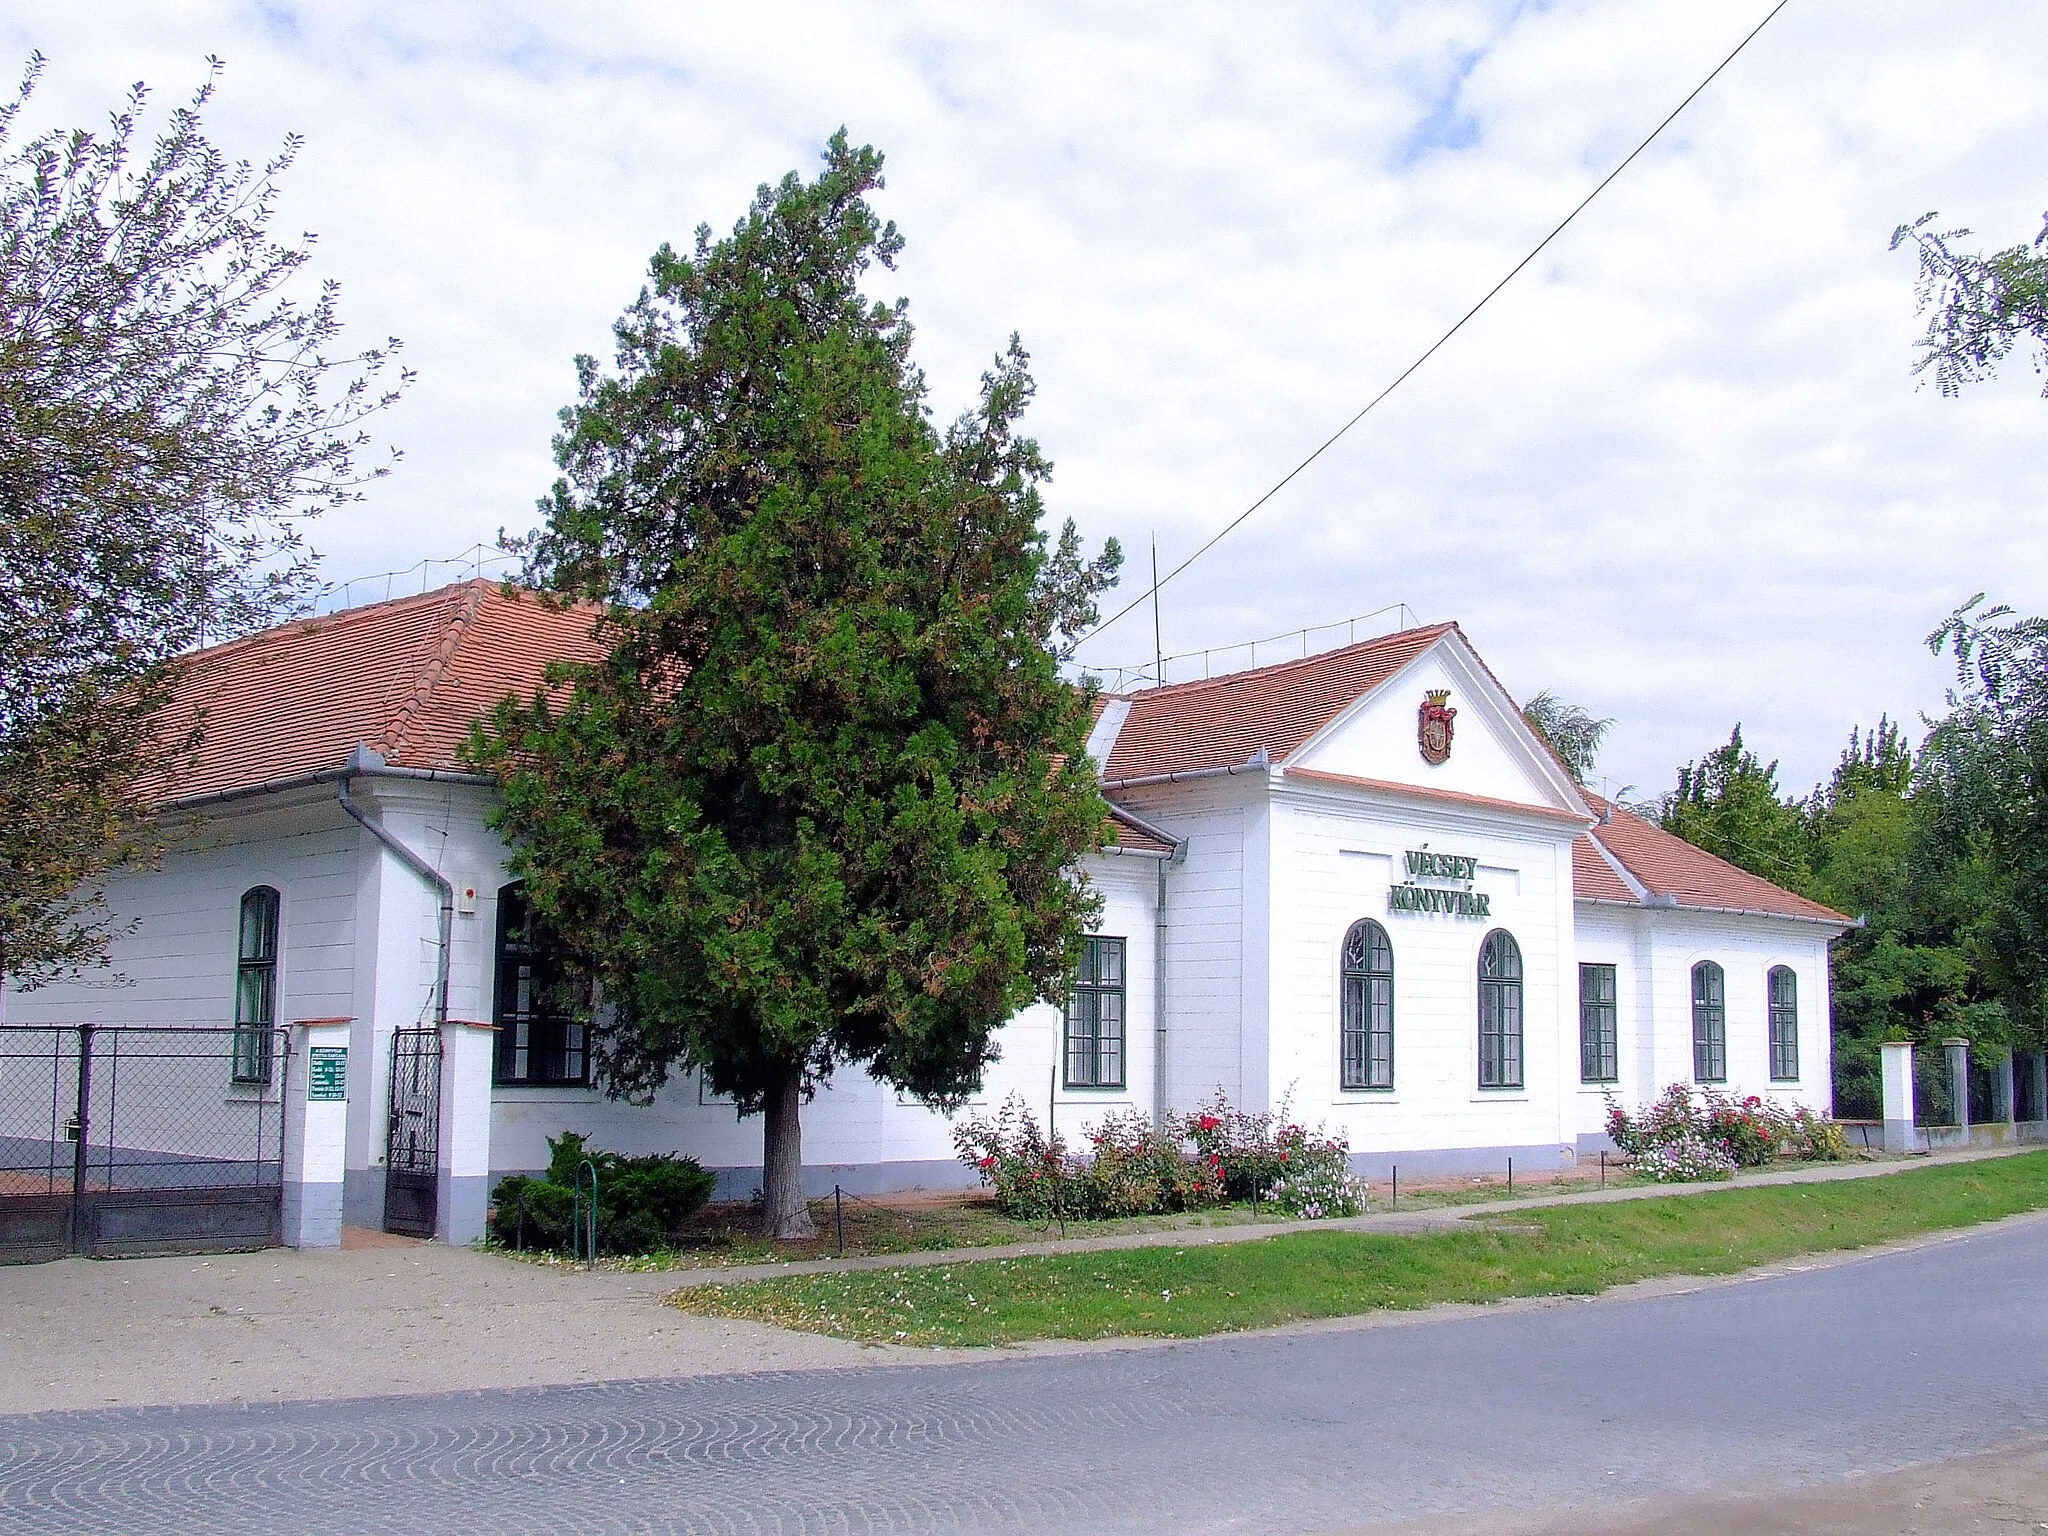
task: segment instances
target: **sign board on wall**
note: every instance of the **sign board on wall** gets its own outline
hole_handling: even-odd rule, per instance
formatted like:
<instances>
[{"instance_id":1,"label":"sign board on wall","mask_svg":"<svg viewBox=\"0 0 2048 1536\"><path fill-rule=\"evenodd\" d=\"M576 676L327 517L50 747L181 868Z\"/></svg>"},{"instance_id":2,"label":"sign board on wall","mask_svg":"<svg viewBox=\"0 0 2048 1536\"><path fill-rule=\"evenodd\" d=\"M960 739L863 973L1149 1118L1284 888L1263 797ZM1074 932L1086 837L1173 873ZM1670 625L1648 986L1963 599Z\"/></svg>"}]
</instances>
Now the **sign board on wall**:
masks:
<instances>
[{"instance_id":1,"label":"sign board on wall","mask_svg":"<svg viewBox=\"0 0 2048 1536\"><path fill-rule=\"evenodd\" d=\"M1437 913L1459 917L1490 918L1490 895L1470 889L1478 868L1476 857L1411 850L1404 854L1406 881L1389 887L1388 912Z\"/></svg>"},{"instance_id":2,"label":"sign board on wall","mask_svg":"<svg viewBox=\"0 0 2048 1536\"><path fill-rule=\"evenodd\" d=\"M312 1102L334 1102L346 1100L347 1047L315 1046L309 1052L308 1100Z\"/></svg>"}]
</instances>

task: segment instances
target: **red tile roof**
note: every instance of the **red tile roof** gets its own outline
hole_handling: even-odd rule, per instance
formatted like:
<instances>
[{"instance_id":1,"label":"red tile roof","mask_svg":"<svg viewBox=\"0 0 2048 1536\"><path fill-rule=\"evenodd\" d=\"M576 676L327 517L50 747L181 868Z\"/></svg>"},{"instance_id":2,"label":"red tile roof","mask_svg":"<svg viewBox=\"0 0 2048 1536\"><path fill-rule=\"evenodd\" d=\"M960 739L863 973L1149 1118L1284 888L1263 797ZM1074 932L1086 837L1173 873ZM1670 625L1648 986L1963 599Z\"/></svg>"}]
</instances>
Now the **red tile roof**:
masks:
<instances>
[{"instance_id":1,"label":"red tile roof","mask_svg":"<svg viewBox=\"0 0 2048 1536\"><path fill-rule=\"evenodd\" d=\"M1278 763L1343 710L1386 680L1458 626L1446 623L1395 633L1303 659L1204 680L1149 689L1128 696L1131 708L1102 768L1108 782L1240 764L1263 748Z\"/></svg>"},{"instance_id":2,"label":"red tile roof","mask_svg":"<svg viewBox=\"0 0 2048 1536\"><path fill-rule=\"evenodd\" d=\"M1731 864L1588 792L1585 797L1595 810L1612 817L1591 829L1591 833L1653 897L1670 898L1678 907L1754 913L1849 924L1848 917ZM1587 866L1575 848L1575 894L1581 899L1635 901L1632 892L1610 897L1578 884L1577 874ZM1596 860L1599 855L1589 848L1587 854Z\"/></svg>"},{"instance_id":3,"label":"red tile roof","mask_svg":"<svg viewBox=\"0 0 2048 1536\"><path fill-rule=\"evenodd\" d=\"M1633 903L1637 900L1634 892L1595 847L1590 834L1583 834L1573 841L1573 884L1575 899Z\"/></svg>"},{"instance_id":4,"label":"red tile roof","mask_svg":"<svg viewBox=\"0 0 2048 1536\"><path fill-rule=\"evenodd\" d=\"M181 797L245 788L342 766L360 741L398 767L459 770L458 748L473 723L509 692L533 692L550 662L602 655L591 633L596 609L549 609L529 594L508 594L497 582L472 581L401 599L299 621L195 653L182 663L169 710L172 721L188 721L199 711L203 732L195 760L164 793Z\"/></svg>"}]
</instances>

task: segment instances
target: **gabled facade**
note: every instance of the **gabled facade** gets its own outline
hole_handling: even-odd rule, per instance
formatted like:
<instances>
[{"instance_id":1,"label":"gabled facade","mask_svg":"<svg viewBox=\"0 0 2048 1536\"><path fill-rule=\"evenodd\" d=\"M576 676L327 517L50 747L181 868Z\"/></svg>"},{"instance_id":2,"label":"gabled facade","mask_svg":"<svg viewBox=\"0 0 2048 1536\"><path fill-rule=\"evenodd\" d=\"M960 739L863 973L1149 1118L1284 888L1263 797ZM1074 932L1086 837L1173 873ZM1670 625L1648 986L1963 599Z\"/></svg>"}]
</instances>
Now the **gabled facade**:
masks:
<instances>
[{"instance_id":1,"label":"gabled facade","mask_svg":"<svg viewBox=\"0 0 2048 1536\"><path fill-rule=\"evenodd\" d=\"M1105 898L1100 926L1068 1007L1033 1006L1009 1022L978 1107L1017 1092L1073 1138L1110 1108L1174 1115L1217 1094L1344 1131L1362 1172L1559 1167L1601 1144L1606 1094L1635 1102L1680 1079L1826 1108L1830 1097L1827 947L1846 919L1719 861L1575 787L1454 624L1418 628L1283 665L1102 700L1089 745L1113 807L1112 842L1082 865ZM496 1069L487 1096L454 1119L446 1233L471 1236L495 1177L545 1165L547 1137L573 1129L616 1151L687 1151L744 1194L758 1179L761 1131L685 1076L638 1109L595 1092L575 1029L526 1013L522 984L545 959L528 951L503 845L487 824L494 790L456 760L467 725L507 691L536 687L549 660L591 652L590 618L474 583L254 636L195 658L181 705L206 711L201 757L165 798L186 829L161 871L116 877L108 900L135 928L115 946L121 988L55 988L5 999L12 1022L106 1019L219 1023L232 1017L238 913L249 890L278 892L278 1020L350 1020L347 1217L374 1226L382 1204L392 1031L429 1025L490 1027ZM807 1176L818 1189L882 1190L963 1183L945 1118L854 1071L826 1085L804 1115Z\"/></svg>"}]
</instances>

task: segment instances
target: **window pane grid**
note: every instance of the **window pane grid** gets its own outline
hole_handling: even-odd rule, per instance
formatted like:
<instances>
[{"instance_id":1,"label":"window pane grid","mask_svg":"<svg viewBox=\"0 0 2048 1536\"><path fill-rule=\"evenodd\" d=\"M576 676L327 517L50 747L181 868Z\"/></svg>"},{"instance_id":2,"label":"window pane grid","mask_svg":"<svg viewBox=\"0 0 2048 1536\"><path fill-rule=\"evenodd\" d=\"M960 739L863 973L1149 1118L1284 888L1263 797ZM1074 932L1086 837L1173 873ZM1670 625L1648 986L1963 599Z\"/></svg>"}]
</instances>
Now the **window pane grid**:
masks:
<instances>
[{"instance_id":1,"label":"window pane grid","mask_svg":"<svg viewBox=\"0 0 2048 1536\"><path fill-rule=\"evenodd\" d=\"M519 884L502 887L498 894L497 968L494 1020L499 1030L493 1080L508 1085L583 1085L589 1080L585 1025L562 1010L558 990L563 981L560 959L534 921Z\"/></svg>"},{"instance_id":2,"label":"window pane grid","mask_svg":"<svg viewBox=\"0 0 2048 1536\"><path fill-rule=\"evenodd\" d=\"M1344 942L1340 1006L1340 1086L1348 1090L1389 1090L1394 1086L1393 1065L1394 1040L1392 950L1383 927L1365 919L1351 927Z\"/></svg>"},{"instance_id":3,"label":"window pane grid","mask_svg":"<svg viewBox=\"0 0 2048 1536\"><path fill-rule=\"evenodd\" d=\"M244 893L239 910L232 1073L235 1082L269 1085L272 1077L272 1046L276 1016L276 966L278 947L279 893L273 888L261 886Z\"/></svg>"},{"instance_id":4,"label":"window pane grid","mask_svg":"<svg viewBox=\"0 0 2048 1536\"><path fill-rule=\"evenodd\" d=\"M1504 930L1497 930L1488 936L1481 947L1479 966L1479 1085L1483 1088L1519 1088L1523 1086L1523 997L1522 960L1517 942Z\"/></svg>"},{"instance_id":5,"label":"window pane grid","mask_svg":"<svg viewBox=\"0 0 2048 1536\"><path fill-rule=\"evenodd\" d=\"M1120 938L1090 937L1084 941L1082 960L1068 1000L1065 1018L1065 1084L1070 1087L1123 1088L1125 1067L1125 941Z\"/></svg>"},{"instance_id":6,"label":"window pane grid","mask_svg":"<svg viewBox=\"0 0 2048 1536\"><path fill-rule=\"evenodd\" d=\"M1787 967L1777 967L1771 971L1769 979L1769 1029L1770 1075L1774 1081L1793 1081L1799 1076L1796 974Z\"/></svg>"},{"instance_id":7,"label":"window pane grid","mask_svg":"<svg viewBox=\"0 0 2048 1536\"><path fill-rule=\"evenodd\" d=\"M1725 1032L1725 982L1721 967L1712 961L1703 961L1693 968L1693 1026L1696 1081L1721 1082L1727 1078Z\"/></svg>"},{"instance_id":8,"label":"window pane grid","mask_svg":"<svg viewBox=\"0 0 2048 1536\"><path fill-rule=\"evenodd\" d=\"M1610 964L1582 964L1580 968L1581 1022L1581 1072L1583 1082L1612 1082L1618 1080L1618 1017L1616 967Z\"/></svg>"}]
</instances>

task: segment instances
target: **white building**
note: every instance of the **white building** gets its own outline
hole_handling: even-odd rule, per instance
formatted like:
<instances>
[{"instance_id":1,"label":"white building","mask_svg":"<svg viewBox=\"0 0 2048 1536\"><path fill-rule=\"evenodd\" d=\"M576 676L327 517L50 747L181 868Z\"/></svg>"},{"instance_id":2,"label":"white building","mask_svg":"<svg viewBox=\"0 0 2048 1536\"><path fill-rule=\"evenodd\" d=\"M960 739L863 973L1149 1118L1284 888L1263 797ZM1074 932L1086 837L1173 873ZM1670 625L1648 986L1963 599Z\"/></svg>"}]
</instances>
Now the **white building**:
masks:
<instances>
[{"instance_id":1,"label":"white building","mask_svg":"<svg viewBox=\"0 0 2048 1536\"><path fill-rule=\"evenodd\" d=\"M1361 1172L1557 1168L1601 1144L1606 1093L1633 1104L1682 1079L1825 1109L1830 1101L1828 945L1847 920L1689 846L1577 789L1455 626L1409 630L1295 662L1103 700L1089 745L1116 813L1116 842L1083 864L1106 900L1086 976L1067 1010L1031 1007L1007 1025L979 1106L1018 1092L1073 1137L1112 1106L1175 1113L1222 1093L1343 1132ZM439 1230L473 1236L493 1179L546 1164L546 1138L573 1129L618 1152L685 1151L743 1195L758 1182L761 1128L683 1077L645 1108L614 1103L590 1086L578 1030L522 1014L522 978L531 974L503 844L486 823L493 793L456 755L471 722L508 690L533 688L548 660L588 651L587 619L475 582L289 626L201 653L188 672L184 700L207 711L200 758L168 804L178 836L161 870L116 877L109 905L133 926L113 946L120 984L55 987L5 998L9 1023L236 1021L240 972L267 964L268 1022L346 1021L346 1218L367 1226L384 1219L394 1032L440 1026L495 1069L468 1102L441 1097ZM947 1119L854 1071L840 1074L805 1111L804 1150L811 1187L867 1192L970 1182L953 1155Z\"/></svg>"}]
</instances>

